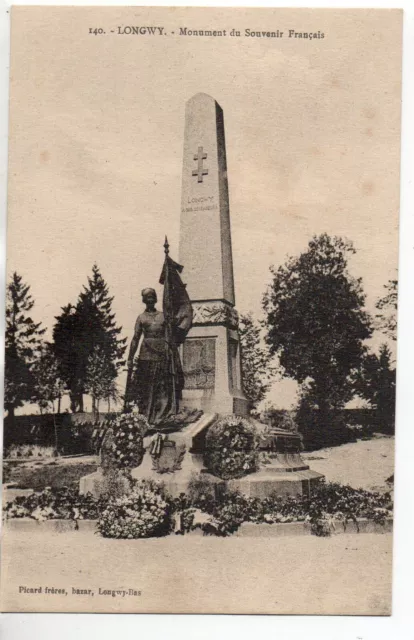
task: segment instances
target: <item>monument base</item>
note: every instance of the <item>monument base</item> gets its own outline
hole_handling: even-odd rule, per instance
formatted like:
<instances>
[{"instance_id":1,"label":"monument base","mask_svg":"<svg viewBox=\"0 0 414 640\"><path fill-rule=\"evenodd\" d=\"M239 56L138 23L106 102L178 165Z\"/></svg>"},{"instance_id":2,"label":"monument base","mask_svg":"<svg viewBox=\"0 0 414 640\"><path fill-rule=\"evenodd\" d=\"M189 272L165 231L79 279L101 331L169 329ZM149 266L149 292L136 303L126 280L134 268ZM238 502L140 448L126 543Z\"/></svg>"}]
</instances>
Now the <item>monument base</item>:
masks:
<instances>
[{"instance_id":1,"label":"monument base","mask_svg":"<svg viewBox=\"0 0 414 640\"><path fill-rule=\"evenodd\" d=\"M219 416L215 413L203 414L199 420L180 431L169 434L163 443L161 455L157 457L151 456L149 452L152 436L144 439L145 454L141 466L132 469L132 477L138 479L150 479L164 484L167 491L174 497L187 492L192 482L200 477L211 483L216 494L226 488L238 491L246 496L263 498L273 495L283 496L308 495L313 486L323 478L322 474L312 471L299 454L300 436L296 433L291 433L280 430L273 430L270 435L271 443L276 450L272 451L264 450L261 455L260 467L258 471L238 479L234 479L225 481L211 474L203 468L203 458L206 434L210 426L215 423ZM106 490L107 477L101 469L80 479L80 494L90 493L97 498ZM257 428L265 432L266 426L252 420Z\"/></svg>"},{"instance_id":2,"label":"monument base","mask_svg":"<svg viewBox=\"0 0 414 640\"><path fill-rule=\"evenodd\" d=\"M174 498L187 491L191 480L199 476L203 468L203 454L192 452L193 440L206 431L217 418L217 414L204 414L198 421L179 431L169 435L167 443L173 445L168 447L164 444L162 457L154 459L149 453L152 436L144 438L144 446L146 450L142 464L131 471L132 478L151 480L164 483L166 489ZM101 469L80 479L80 494L90 493L97 498L104 492L106 482L104 473ZM206 473L206 479L215 484L223 484L222 480Z\"/></svg>"},{"instance_id":3,"label":"monument base","mask_svg":"<svg viewBox=\"0 0 414 640\"><path fill-rule=\"evenodd\" d=\"M232 414L244 416L249 416L250 403L242 392L239 338L236 328L222 324L202 324L208 322L208 318L213 318L217 321L227 322L229 317L233 319L229 325L235 325L236 312L233 307L221 301L206 303L194 303L194 323L190 330L183 346L181 354L185 379L185 386L182 397L182 405L197 409L201 409L205 412L227 415Z\"/></svg>"},{"instance_id":4,"label":"monument base","mask_svg":"<svg viewBox=\"0 0 414 640\"><path fill-rule=\"evenodd\" d=\"M182 402L183 406L193 409L200 409L207 413L216 412L222 415L228 415L232 414L247 417L250 411L250 403L244 396L230 393L217 395L219 394L209 393L209 390L195 389L184 389L182 393Z\"/></svg>"},{"instance_id":5,"label":"monument base","mask_svg":"<svg viewBox=\"0 0 414 640\"><path fill-rule=\"evenodd\" d=\"M274 495L284 497L302 495L308 496L313 488L324 476L307 468L301 471L269 474L267 470L262 470L239 479L230 480L226 483L228 489L239 492L247 497L258 498L265 498Z\"/></svg>"}]
</instances>

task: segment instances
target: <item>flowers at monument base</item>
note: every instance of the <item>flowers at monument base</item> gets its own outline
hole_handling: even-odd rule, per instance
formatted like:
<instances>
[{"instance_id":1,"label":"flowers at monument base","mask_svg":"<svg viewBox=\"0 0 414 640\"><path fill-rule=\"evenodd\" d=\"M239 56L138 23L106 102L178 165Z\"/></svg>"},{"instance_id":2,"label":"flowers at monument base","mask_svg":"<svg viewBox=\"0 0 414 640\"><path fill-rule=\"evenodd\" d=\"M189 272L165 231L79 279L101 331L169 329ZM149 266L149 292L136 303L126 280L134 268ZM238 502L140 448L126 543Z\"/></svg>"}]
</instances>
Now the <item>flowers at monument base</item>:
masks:
<instances>
[{"instance_id":1,"label":"flowers at monument base","mask_svg":"<svg viewBox=\"0 0 414 640\"><path fill-rule=\"evenodd\" d=\"M335 532L340 525L345 531L349 520L356 524L357 531L359 531L358 519L367 519L382 525L393 516L393 505L390 493L381 493L368 491L334 483L321 482L319 486L315 487L310 496L271 496L263 499L246 497L236 492L225 492L213 503L203 503L203 507L209 512L210 518L199 527L208 535L228 536L235 532L244 522L274 524L305 522L310 524L312 534L319 536L328 536ZM203 501L194 500L194 506L200 506Z\"/></svg>"},{"instance_id":2,"label":"flowers at monument base","mask_svg":"<svg viewBox=\"0 0 414 640\"><path fill-rule=\"evenodd\" d=\"M305 520L310 523L311 529L312 534L319 537L327 537L336 531L336 525L338 518L336 515L326 514L328 513L322 513L318 518L312 518L311 516L307 516Z\"/></svg>"},{"instance_id":3,"label":"flowers at monument base","mask_svg":"<svg viewBox=\"0 0 414 640\"><path fill-rule=\"evenodd\" d=\"M210 517L207 523L201 527L205 533L210 535L227 536L236 532L241 525L246 522L257 524L278 524L305 521L304 505L301 497L278 497L274 496L262 499L256 498L248 498L237 492L225 492L210 511Z\"/></svg>"},{"instance_id":4,"label":"flowers at monument base","mask_svg":"<svg viewBox=\"0 0 414 640\"><path fill-rule=\"evenodd\" d=\"M161 487L150 481L141 480L136 482L129 494L110 501L99 516L98 529L102 536L112 538L134 539L138 538L157 537L167 535L172 529L172 511L169 499L164 494Z\"/></svg>"},{"instance_id":5,"label":"flowers at monument base","mask_svg":"<svg viewBox=\"0 0 414 640\"><path fill-rule=\"evenodd\" d=\"M4 514L6 518L29 518L41 521L56 519L72 520L75 521L85 519L96 519L98 516L100 504L91 494L84 495L80 494L77 487L64 487L62 488L47 488L39 492L33 492L32 494L24 496L18 496L11 502L7 503L4 509Z\"/></svg>"},{"instance_id":6,"label":"flowers at monument base","mask_svg":"<svg viewBox=\"0 0 414 640\"><path fill-rule=\"evenodd\" d=\"M148 422L145 416L135 412L130 413L124 413L118 416L112 421L111 426L112 433L111 442L108 453L111 461L114 467L119 469L136 467L141 464L144 454L144 450L143 439L149 428Z\"/></svg>"},{"instance_id":7,"label":"flowers at monument base","mask_svg":"<svg viewBox=\"0 0 414 640\"><path fill-rule=\"evenodd\" d=\"M308 522L313 534L319 536L328 536L346 528L348 521L354 522L358 532L360 519L365 519L383 525L393 516L393 506L391 494L368 491L334 483L322 483L312 491L311 496L271 496L263 499L246 497L237 492L225 491L214 498L209 493L204 481L191 491L174 499L165 492L162 485L149 480L136 481L131 478L128 489L123 488L121 495L115 493L96 499L90 495L81 495L77 488L48 489L28 495L17 497L4 508L4 517L9 518L31 518L39 521L61 519L75 521L85 519L98 520L98 530L104 537L125 538L137 538L167 535L173 532L184 534L199 528L207 535L227 536L233 534L245 522L268 525L298 522Z\"/></svg>"},{"instance_id":8,"label":"flowers at monument base","mask_svg":"<svg viewBox=\"0 0 414 640\"><path fill-rule=\"evenodd\" d=\"M209 430L206 439L206 450L204 456L204 462L208 470L215 475L223 479L238 478L257 470L259 437L256 428L245 418L234 415L221 417Z\"/></svg>"}]
</instances>

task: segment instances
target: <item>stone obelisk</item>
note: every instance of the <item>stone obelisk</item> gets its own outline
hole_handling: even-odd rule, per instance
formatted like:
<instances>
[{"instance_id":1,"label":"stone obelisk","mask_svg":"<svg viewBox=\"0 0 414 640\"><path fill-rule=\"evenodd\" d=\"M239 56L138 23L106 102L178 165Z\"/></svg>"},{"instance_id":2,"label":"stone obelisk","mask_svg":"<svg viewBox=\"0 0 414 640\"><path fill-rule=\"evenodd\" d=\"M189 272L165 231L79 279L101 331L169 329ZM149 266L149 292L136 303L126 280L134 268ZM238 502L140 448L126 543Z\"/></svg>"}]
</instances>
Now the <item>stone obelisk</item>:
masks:
<instances>
[{"instance_id":1,"label":"stone obelisk","mask_svg":"<svg viewBox=\"0 0 414 640\"><path fill-rule=\"evenodd\" d=\"M199 92L186 103L183 162L179 262L185 266L185 280L194 311L193 325L183 346L182 358L185 377L185 388L183 394L183 404L200 408L207 412L248 414L248 403L242 391L240 351L238 328L238 317L235 306L226 151L223 112L219 104L210 96Z\"/></svg>"}]
</instances>

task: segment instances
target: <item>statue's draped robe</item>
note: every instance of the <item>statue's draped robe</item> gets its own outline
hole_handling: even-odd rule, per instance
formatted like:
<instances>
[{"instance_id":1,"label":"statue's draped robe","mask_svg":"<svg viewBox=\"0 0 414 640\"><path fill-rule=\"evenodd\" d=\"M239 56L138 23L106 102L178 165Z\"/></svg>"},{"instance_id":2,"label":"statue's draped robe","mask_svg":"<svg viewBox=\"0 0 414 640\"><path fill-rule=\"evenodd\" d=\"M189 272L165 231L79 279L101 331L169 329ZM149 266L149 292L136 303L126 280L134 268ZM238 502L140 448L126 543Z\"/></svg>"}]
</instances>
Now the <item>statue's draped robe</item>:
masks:
<instances>
[{"instance_id":1,"label":"statue's draped robe","mask_svg":"<svg viewBox=\"0 0 414 640\"><path fill-rule=\"evenodd\" d=\"M129 393L129 399L130 403L137 405L140 413L146 416L150 424L157 425L168 419L173 411L173 407L178 404L184 384L184 379L178 351L174 348L175 370L175 390L173 387L171 379L169 351L166 342L166 328L164 314L158 311L152 312L145 311L136 320L135 333L143 336L138 357L135 361ZM174 400L174 390L176 396Z\"/></svg>"},{"instance_id":2,"label":"statue's draped robe","mask_svg":"<svg viewBox=\"0 0 414 640\"><path fill-rule=\"evenodd\" d=\"M135 335L143 336L138 358L135 362L131 380L126 392L128 404L137 404L140 412L146 416L150 424L159 425L168 422L168 417L177 414L184 384L184 376L177 346L183 342L191 326L193 314L191 303L185 285L181 282L180 273L182 268L167 255L159 282L164 285L163 312L156 311L150 312L146 311L136 318Z\"/></svg>"}]
</instances>

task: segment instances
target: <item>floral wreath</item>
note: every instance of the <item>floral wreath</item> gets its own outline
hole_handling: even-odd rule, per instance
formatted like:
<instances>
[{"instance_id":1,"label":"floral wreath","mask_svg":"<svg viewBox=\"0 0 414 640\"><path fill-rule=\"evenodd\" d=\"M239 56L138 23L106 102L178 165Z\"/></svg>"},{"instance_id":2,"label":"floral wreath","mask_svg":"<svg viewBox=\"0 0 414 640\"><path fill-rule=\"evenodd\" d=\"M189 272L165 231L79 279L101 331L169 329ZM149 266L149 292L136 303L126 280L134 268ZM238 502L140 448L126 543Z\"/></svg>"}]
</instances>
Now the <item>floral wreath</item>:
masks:
<instances>
[{"instance_id":1,"label":"floral wreath","mask_svg":"<svg viewBox=\"0 0 414 640\"><path fill-rule=\"evenodd\" d=\"M120 414L111 424L112 434L111 456L116 467L121 468L129 468L139 466L142 462L145 450L144 451L143 439L149 428L149 424L145 416L136 412Z\"/></svg>"}]
</instances>

